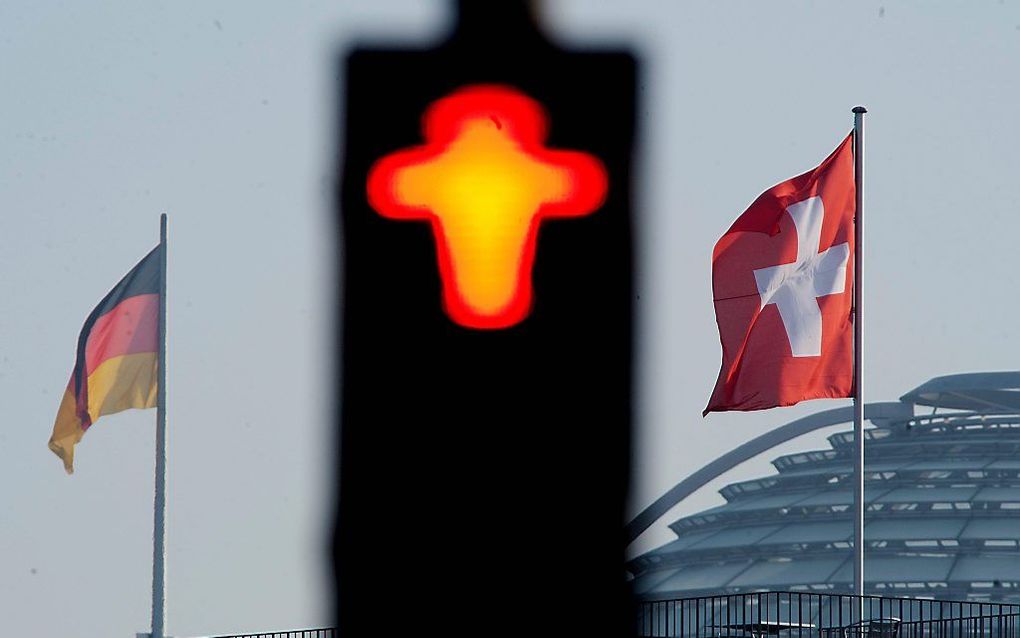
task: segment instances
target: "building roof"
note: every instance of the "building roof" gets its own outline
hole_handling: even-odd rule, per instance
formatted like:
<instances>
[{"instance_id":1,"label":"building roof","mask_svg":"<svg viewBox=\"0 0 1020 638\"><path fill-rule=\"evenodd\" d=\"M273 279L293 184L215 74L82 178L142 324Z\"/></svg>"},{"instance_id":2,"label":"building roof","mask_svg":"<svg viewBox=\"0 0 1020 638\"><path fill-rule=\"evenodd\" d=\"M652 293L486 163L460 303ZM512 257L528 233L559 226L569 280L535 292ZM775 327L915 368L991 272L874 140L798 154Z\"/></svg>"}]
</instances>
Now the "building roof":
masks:
<instances>
[{"instance_id":1,"label":"building roof","mask_svg":"<svg viewBox=\"0 0 1020 638\"><path fill-rule=\"evenodd\" d=\"M886 411L866 433L866 588L874 593L1020 602L1020 372L957 375L935 378L902 396L903 410ZM670 525L678 539L630 561L636 595L651 599L704 594L786 589L850 591L852 575L852 471L853 431L829 436L830 448L783 455L775 460L776 474L730 484L720 490L727 503L676 520ZM913 413L917 405L935 408L920 416Z\"/></svg>"}]
</instances>

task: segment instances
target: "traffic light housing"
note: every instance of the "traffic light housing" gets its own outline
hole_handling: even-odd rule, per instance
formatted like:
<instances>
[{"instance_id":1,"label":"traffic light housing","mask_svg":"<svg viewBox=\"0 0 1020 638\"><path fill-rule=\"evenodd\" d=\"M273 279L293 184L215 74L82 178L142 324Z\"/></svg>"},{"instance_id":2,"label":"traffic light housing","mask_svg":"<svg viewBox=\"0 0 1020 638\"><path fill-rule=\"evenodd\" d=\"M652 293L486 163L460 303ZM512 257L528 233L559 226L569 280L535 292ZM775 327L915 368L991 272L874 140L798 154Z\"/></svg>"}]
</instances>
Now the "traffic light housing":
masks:
<instances>
[{"instance_id":1,"label":"traffic light housing","mask_svg":"<svg viewBox=\"0 0 1020 638\"><path fill-rule=\"evenodd\" d=\"M454 35L433 49L356 48L344 57L342 173L338 204L342 247L338 271L342 282L339 415L341 428L339 504L335 541L339 629L344 636L436 630L445 636L553 634L627 635L631 627L624 575L624 521L630 458L633 304L631 187L636 59L625 51L564 51L541 37L525 2L480 3L464 0ZM460 162L476 172L460 183L439 171L398 179L399 170L426 165L454 147L453 137L430 138L429 114L450 104L451 98L489 95L471 114L491 112L495 121L469 116L453 128L475 121L477 149L510 148L553 168L546 185L528 185L527 171L510 161L485 172L485 152ZM441 224L442 206L479 223L472 210L489 210L475 200L438 206L444 179L458 187L499 193L497 210L510 211L505 231L470 229L459 238L476 247L453 247ZM453 249L492 261L501 241L515 251L524 225L523 257L476 267L474 279L454 275ZM506 205L530 189L553 195L544 211ZM507 110L532 106L539 119L513 119ZM527 126L541 127L543 135L528 137ZM530 222L513 217L533 213Z\"/></svg>"}]
</instances>

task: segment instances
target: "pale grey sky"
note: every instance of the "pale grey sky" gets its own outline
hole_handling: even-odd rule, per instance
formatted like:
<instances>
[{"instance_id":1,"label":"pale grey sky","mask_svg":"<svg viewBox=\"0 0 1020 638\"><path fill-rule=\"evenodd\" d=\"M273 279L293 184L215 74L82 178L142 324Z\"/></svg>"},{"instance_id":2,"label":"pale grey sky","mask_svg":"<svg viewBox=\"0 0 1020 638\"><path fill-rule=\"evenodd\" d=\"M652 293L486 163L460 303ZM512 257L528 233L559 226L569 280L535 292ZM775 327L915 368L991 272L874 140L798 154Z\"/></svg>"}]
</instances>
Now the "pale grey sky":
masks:
<instances>
[{"instance_id":1,"label":"pale grey sky","mask_svg":"<svg viewBox=\"0 0 1020 638\"><path fill-rule=\"evenodd\" d=\"M168 630L177 637L327 624L330 569L323 553L333 470L330 437L331 277L335 53L359 36L425 41L447 26L445 1L145 3L0 0L0 398L6 418L0 429L0 622L3 635L108 637L148 630L150 597L154 411L132 411L100 420L79 446L75 475L68 478L46 446L60 394L71 370L77 333L94 304L158 240L158 213L170 214ZM866 271L868 400L891 399L937 373L1018 368L1015 238L1020 232L1019 126L1020 2L706 2L555 0L546 9L551 35L577 46L612 42L634 47L642 58L636 212L643 223L638 245L641 324L635 512L709 459L777 424L844 401L826 401L762 413L701 416L721 359L710 295L710 254L717 237L761 190L817 164L850 129L854 104L868 105ZM668 540L666 521L720 501L714 490L727 481L769 473L769 453L694 496L642 538L636 550ZM798 450L823 443L821 434L786 446Z\"/></svg>"}]
</instances>

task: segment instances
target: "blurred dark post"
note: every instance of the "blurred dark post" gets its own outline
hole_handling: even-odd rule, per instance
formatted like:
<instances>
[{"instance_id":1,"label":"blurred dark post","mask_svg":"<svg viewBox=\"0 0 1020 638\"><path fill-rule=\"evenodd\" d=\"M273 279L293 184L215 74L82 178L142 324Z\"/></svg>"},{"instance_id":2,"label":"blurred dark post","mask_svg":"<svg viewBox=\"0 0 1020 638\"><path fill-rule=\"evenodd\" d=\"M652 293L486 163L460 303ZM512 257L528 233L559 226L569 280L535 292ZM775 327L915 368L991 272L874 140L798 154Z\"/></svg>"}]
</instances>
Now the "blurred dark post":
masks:
<instances>
[{"instance_id":1,"label":"blurred dark post","mask_svg":"<svg viewBox=\"0 0 1020 638\"><path fill-rule=\"evenodd\" d=\"M461 1L455 33L437 48L422 50L360 47L344 57L346 84L337 87L346 108L340 203L343 296L340 490L335 552L340 634L346 638L370 635L509 636L560 635L627 636L634 624L624 579L624 511L629 478L632 363L631 161L635 107L635 59L625 51L568 52L543 39L528 3ZM480 83L510 85L544 105L549 119L548 147L583 151L599 157L609 172L606 204L588 217L543 222L538 232L532 312L524 322L503 330L473 330L457 325L443 313L435 239L429 224L386 220L367 204L366 181L370 166L387 153L422 144L421 117L429 104L463 86Z\"/></svg>"}]
</instances>

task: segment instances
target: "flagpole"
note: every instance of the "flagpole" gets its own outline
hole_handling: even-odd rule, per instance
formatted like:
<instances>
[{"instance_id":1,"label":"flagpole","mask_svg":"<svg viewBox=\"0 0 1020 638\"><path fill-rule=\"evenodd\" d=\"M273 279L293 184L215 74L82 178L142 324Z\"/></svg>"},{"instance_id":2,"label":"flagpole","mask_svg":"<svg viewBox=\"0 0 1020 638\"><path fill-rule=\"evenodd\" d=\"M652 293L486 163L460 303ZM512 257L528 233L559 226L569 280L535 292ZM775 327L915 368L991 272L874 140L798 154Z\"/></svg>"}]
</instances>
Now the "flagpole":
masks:
<instances>
[{"instance_id":1,"label":"flagpole","mask_svg":"<svg viewBox=\"0 0 1020 638\"><path fill-rule=\"evenodd\" d=\"M166 500L166 339L167 265L167 216L164 212L160 218L160 297L158 331L157 413L155 481L153 548L152 619L152 638L165 638L165 522Z\"/></svg>"},{"instance_id":2,"label":"flagpole","mask_svg":"<svg viewBox=\"0 0 1020 638\"><path fill-rule=\"evenodd\" d=\"M854 115L855 206L854 303L854 359L853 363L854 395L854 474L855 478L854 495L854 593L858 596L864 596L864 520L865 506L864 493L865 478L863 425L864 419L863 384L863 340L862 265L863 243L863 191L864 115L868 110L862 106L852 108ZM864 602L859 599L859 609Z\"/></svg>"}]
</instances>

